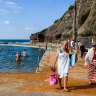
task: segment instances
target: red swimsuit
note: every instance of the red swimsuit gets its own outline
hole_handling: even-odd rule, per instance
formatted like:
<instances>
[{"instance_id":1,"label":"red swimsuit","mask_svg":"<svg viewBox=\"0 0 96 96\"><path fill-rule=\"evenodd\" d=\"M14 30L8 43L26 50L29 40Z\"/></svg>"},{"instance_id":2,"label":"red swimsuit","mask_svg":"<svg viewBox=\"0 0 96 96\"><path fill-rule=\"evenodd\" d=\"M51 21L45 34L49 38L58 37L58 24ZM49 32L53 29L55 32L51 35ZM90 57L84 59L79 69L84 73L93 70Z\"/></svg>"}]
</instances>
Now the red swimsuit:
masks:
<instances>
[{"instance_id":1,"label":"red swimsuit","mask_svg":"<svg viewBox=\"0 0 96 96\"><path fill-rule=\"evenodd\" d=\"M19 58L17 59L16 60L16 61L20 61L20 58Z\"/></svg>"}]
</instances>

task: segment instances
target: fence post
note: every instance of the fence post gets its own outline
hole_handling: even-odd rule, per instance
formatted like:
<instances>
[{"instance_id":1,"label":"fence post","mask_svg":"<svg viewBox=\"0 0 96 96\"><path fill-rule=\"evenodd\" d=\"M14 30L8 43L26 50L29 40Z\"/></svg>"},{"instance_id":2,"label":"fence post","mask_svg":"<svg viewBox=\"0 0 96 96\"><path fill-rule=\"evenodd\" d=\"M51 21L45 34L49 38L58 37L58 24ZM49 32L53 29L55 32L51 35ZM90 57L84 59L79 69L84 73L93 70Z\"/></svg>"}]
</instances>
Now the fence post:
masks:
<instances>
[{"instance_id":1,"label":"fence post","mask_svg":"<svg viewBox=\"0 0 96 96\"><path fill-rule=\"evenodd\" d=\"M40 50L40 46L39 44L39 48Z\"/></svg>"},{"instance_id":2,"label":"fence post","mask_svg":"<svg viewBox=\"0 0 96 96\"><path fill-rule=\"evenodd\" d=\"M47 49L47 42L46 44L46 51Z\"/></svg>"},{"instance_id":3,"label":"fence post","mask_svg":"<svg viewBox=\"0 0 96 96\"><path fill-rule=\"evenodd\" d=\"M36 72L39 72L39 55L38 58L38 71Z\"/></svg>"}]
</instances>

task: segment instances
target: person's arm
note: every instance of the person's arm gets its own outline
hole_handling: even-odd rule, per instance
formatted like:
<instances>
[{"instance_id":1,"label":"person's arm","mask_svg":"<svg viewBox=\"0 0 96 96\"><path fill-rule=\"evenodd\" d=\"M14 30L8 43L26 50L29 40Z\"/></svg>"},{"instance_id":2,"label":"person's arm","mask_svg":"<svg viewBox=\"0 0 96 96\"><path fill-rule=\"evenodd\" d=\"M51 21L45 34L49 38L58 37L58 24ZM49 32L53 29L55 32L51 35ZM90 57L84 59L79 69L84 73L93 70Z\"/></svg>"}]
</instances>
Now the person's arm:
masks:
<instances>
[{"instance_id":1,"label":"person's arm","mask_svg":"<svg viewBox=\"0 0 96 96\"><path fill-rule=\"evenodd\" d=\"M88 59L89 57L89 52L88 52L85 57L85 62L84 66L85 66L90 63Z\"/></svg>"},{"instance_id":2,"label":"person's arm","mask_svg":"<svg viewBox=\"0 0 96 96\"><path fill-rule=\"evenodd\" d=\"M55 62L54 60L53 70L55 70L57 60L58 60L59 53L60 49L58 49L56 55Z\"/></svg>"},{"instance_id":3,"label":"person's arm","mask_svg":"<svg viewBox=\"0 0 96 96\"><path fill-rule=\"evenodd\" d=\"M23 50L23 53L20 55L23 56L24 52Z\"/></svg>"},{"instance_id":4,"label":"person's arm","mask_svg":"<svg viewBox=\"0 0 96 96\"><path fill-rule=\"evenodd\" d=\"M90 62L87 58L87 64L90 64Z\"/></svg>"},{"instance_id":5,"label":"person's arm","mask_svg":"<svg viewBox=\"0 0 96 96\"><path fill-rule=\"evenodd\" d=\"M75 56L77 57L78 51L78 50L77 48Z\"/></svg>"}]
</instances>

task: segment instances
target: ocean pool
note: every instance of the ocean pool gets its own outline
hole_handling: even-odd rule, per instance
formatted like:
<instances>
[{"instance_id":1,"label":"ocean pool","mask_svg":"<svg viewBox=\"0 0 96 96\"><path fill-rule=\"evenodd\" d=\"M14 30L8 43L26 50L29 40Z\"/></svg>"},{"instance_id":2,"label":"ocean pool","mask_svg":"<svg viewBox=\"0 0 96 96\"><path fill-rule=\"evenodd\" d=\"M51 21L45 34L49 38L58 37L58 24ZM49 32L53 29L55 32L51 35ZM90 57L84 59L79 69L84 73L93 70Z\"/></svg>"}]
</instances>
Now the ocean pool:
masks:
<instances>
[{"instance_id":1,"label":"ocean pool","mask_svg":"<svg viewBox=\"0 0 96 96\"><path fill-rule=\"evenodd\" d=\"M1 50L0 51L0 72L4 73L7 72L35 72L37 68L38 64L37 65L38 60L38 56L40 60L41 60L44 53L45 52L39 52L39 47L22 46L18 45L20 46L16 45L9 45L3 46L5 45L0 45L0 49L3 49ZM22 55L24 49L26 49L28 54L28 57L25 58L21 56L21 62L20 60L20 62L16 62L16 53L19 52L20 52L21 55Z\"/></svg>"}]
</instances>

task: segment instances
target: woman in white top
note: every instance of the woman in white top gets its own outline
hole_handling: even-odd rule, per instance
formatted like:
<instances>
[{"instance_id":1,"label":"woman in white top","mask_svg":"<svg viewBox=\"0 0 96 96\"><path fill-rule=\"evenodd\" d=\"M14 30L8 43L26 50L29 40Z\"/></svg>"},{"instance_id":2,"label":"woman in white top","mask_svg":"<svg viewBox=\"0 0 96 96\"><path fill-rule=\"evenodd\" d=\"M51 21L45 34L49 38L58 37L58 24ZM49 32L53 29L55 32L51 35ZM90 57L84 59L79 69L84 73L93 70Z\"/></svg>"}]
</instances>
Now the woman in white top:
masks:
<instances>
[{"instance_id":1,"label":"woman in white top","mask_svg":"<svg viewBox=\"0 0 96 96\"><path fill-rule=\"evenodd\" d=\"M64 78L64 90L68 92L70 91L66 88L67 86L68 79L69 65L69 55L66 51L67 45L67 41L63 41L62 43L62 47L56 51L58 52L57 53L54 65L53 66L55 71L57 59L58 61L58 65L57 66L59 78L58 77L60 89L62 89L61 80L61 78Z\"/></svg>"},{"instance_id":2,"label":"woman in white top","mask_svg":"<svg viewBox=\"0 0 96 96\"><path fill-rule=\"evenodd\" d=\"M89 84L91 85L92 84L92 80L96 81L96 43L93 43L93 47L92 48L88 50L88 52L85 57L85 66L88 65L88 74Z\"/></svg>"}]
</instances>

